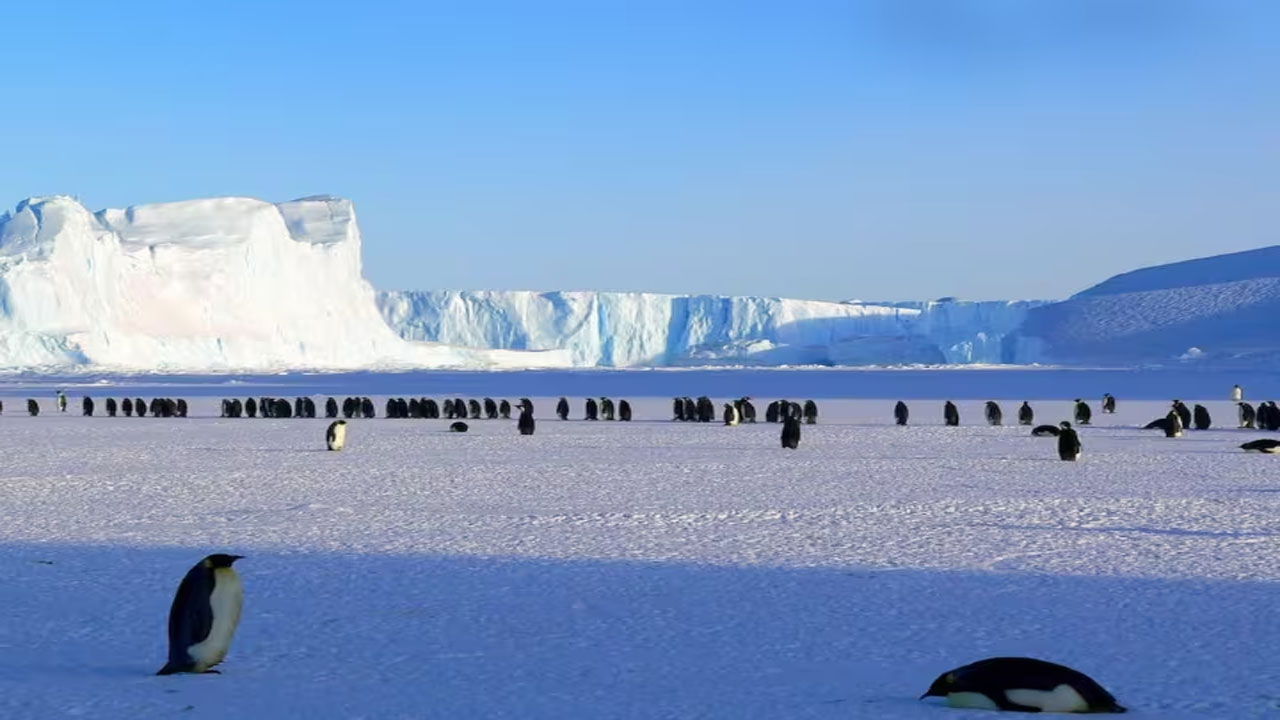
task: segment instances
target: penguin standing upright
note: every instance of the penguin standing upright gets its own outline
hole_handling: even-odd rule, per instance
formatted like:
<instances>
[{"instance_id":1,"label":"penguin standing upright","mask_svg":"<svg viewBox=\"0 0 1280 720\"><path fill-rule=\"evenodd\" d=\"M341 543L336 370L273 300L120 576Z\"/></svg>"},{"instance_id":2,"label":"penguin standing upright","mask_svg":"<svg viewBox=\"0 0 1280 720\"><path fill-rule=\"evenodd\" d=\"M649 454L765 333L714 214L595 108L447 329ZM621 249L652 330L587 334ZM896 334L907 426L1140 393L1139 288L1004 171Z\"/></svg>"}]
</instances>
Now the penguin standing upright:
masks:
<instances>
[{"instance_id":1,"label":"penguin standing upright","mask_svg":"<svg viewBox=\"0 0 1280 720\"><path fill-rule=\"evenodd\" d=\"M108 398L105 403L107 413L109 417L115 417L117 413L117 404L115 398Z\"/></svg>"},{"instance_id":2,"label":"penguin standing upright","mask_svg":"<svg viewBox=\"0 0 1280 720\"><path fill-rule=\"evenodd\" d=\"M781 444L783 448L790 449L797 449L801 438L801 425L799 417L788 414L783 421L783 425L781 433Z\"/></svg>"},{"instance_id":3,"label":"penguin standing upright","mask_svg":"<svg viewBox=\"0 0 1280 720\"><path fill-rule=\"evenodd\" d=\"M508 400L504 399L499 402L499 414L501 419L510 419L512 408L511 404Z\"/></svg>"},{"instance_id":4,"label":"penguin standing upright","mask_svg":"<svg viewBox=\"0 0 1280 720\"><path fill-rule=\"evenodd\" d=\"M40 410L39 405L37 401L33 399L27 399L27 408L30 416L34 417L38 415Z\"/></svg>"},{"instance_id":5,"label":"penguin standing upright","mask_svg":"<svg viewBox=\"0 0 1280 720\"><path fill-rule=\"evenodd\" d=\"M562 421L567 420L570 410L569 404L567 398L561 397L558 402L556 408L556 415Z\"/></svg>"},{"instance_id":6,"label":"penguin standing upright","mask_svg":"<svg viewBox=\"0 0 1280 720\"><path fill-rule=\"evenodd\" d=\"M1243 392L1242 387L1238 384L1234 384L1230 394L1230 399L1235 402L1239 402L1243 400Z\"/></svg>"},{"instance_id":7,"label":"penguin standing upright","mask_svg":"<svg viewBox=\"0 0 1280 720\"><path fill-rule=\"evenodd\" d=\"M1074 416L1077 424L1082 425L1086 425L1090 424L1092 412L1090 406L1081 399L1076 398L1074 408Z\"/></svg>"},{"instance_id":8,"label":"penguin standing upright","mask_svg":"<svg viewBox=\"0 0 1280 720\"><path fill-rule=\"evenodd\" d=\"M780 417L780 401L772 401L766 407L766 422L771 423L775 423L779 421Z\"/></svg>"},{"instance_id":9,"label":"penguin standing upright","mask_svg":"<svg viewBox=\"0 0 1280 720\"><path fill-rule=\"evenodd\" d=\"M742 422L755 424L757 421L756 409L750 398L745 396L739 400L739 412Z\"/></svg>"},{"instance_id":10,"label":"penguin standing upright","mask_svg":"<svg viewBox=\"0 0 1280 720\"><path fill-rule=\"evenodd\" d=\"M593 398L587 398L585 401L585 420L592 421L598 420L598 402Z\"/></svg>"},{"instance_id":11,"label":"penguin standing upright","mask_svg":"<svg viewBox=\"0 0 1280 720\"><path fill-rule=\"evenodd\" d=\"M1190 426L1192 422L1191 412L1189 408L1180 400L1175 399L1173 402L1173 409L1178 415L1184 428Z\"/></svg>"},{"instance_id":12,"label":"penguin standing upright","mask_svg":"<svg viewBox=\"0 0 1280 720\"><path fill-rule=\"evenodd\" d=\"M806 400L803 406L803 412L805 424L811 425L816 424L818 417L818 409L816 403L812 400Z\"/></svg>"},{"instance_id":13,"label":"penguin standing upright","mask_svg":"<svg viewBox=\"0 0 1280 720\"><path fill-rule=\"evenodd\" d=\"M612 400L607 397L601 397L599 405L601 418L606 421L615 421L615 406Z\"/></svg>"},{"instance_id":14,"label":"penguin standing upright","mask_svg":"<svg viewBox=\"0 0 1280 720\"><path fill-rule=\"evenodd\" d=\"M630 403L624 399L619 401L618 406L619 421L626 422L630 422L632 419L632 411Z\"/></svg>"},{"instance_id":15,"label":"penguin standing upright","mask_svg":"<svg viewBox=\"0 0 1280 720\"><path fill-rule=\"evenodd\" d=\"M56 401L59 412L66 412L67 402L66 397L62 390L57 390L56 393L57 400Z\"/></svg>"},{"instance_id":16,"label":"penguin standing upright","mask_svg":"<svg viewBox=\"0 0 1280 720\"><path fill-rule=\"evenodd\" d=\"M1101 403L1102 409L1105 414L1114 414L1116 406L1116 401L1114 395L1105 392Z\"/></svg>"},{"instance_id":17,"label":"penguin standing upright","mask_svg":"<svg viewBox=\"0 0 1280 720\"><path fill-rule=\"evenodd\" d=\"M326 430L326 444L329 451L338 451L342 450L345 444L346 428L346 421L338 419L331 423Z\"/></svg>"},{"instance_id":18,"label":"penguin standing upright","mask_svg":"<svg viewBox=\"0 0 1280 720\"><path fill-rule=\"evenodd\" d=\"M1240 428L1244 428L1251 429L1255 428L1256 413L1254 409L1248 402L1241 402L1237 403L1238 409L1238 420Z\"/></svg>"},{"instance_id":19,"label":"penguin standing upright","mask_svg":"<svg viewBox=\"0 0 1280 720\"><path fill-rule=\"evenodd\" d=\"M1203 405L1196 403L1193 408L1193 427L1197 430L1208 430L1211 426L1211 416Z\"/></svg>"},{"instance_id":20,"label":"penguin standing upright","mask_svg":"<svg viewBox=\"0 0 1280 720\"><path fill-rule=\"evenodd\" d=\"M994 401L987 401L985 405L985 415L989 425L996 426L1002 425L1002 411L998 404Z\"/></svg>"},{"instance_id":21,"label":"penguin standing upright","mask_svg":"<svg viewBox=\"0 0 1280 720\"><path fill-rule=\"evenodd\" d=\"M1068 667L1036 659L1021 657L997 657L979 661L942 673L919 699L933 696L946 698L947 704L954 707L1031 712L1086 713L1126 713L1111 694L1086 675Z\"/></svg>"},{"instance_id":22,"label":"penguin standing upright","mask_svg":"<svg viewBox=\"0 0 1280 720\"><path fill-rule=\"evenodd\" d=\"M674 396L672 405L673 421L684 421L685 417L685 408L683 398Z\"/></svg>"},{"instance_id":23,"label":"penguin standing upright","mask_svg":"<svg viewBox=\"0 0 1280 720\"><path fill-rule=\"evenodd\" d=\"M498 419L499 415L497 404L492 398L487 397L483 399L484 412L487 419Z\"/></svg>"},{"instance_id":24,"label":"penguin standing upright","mask_svg":"<svg viewBox=\"0 0 1280 720\"><path fill-rule=\"evenodd\" d=\"M191 568L179 585L171 607L168 625L169 661L157 674L218 672L209 670L225 658L240 617L243 603L242 583L231 565L243 556L213 553Z\"/></svg>"},{"instance_id":25,"label":"penguin standing upright","mask_svg":"<svg viewBox=\"0 0 1280 720\"><path fill-rule=\"evenodd\" d=\"M522 403L518 406L520 409L520 414L517 423L518 430L521 435L533 435L535 430L535 422L532 406Z\"/></svg>"},{"instance_id":26,"label":"penguin standing upright","mask_svg":"<svg viewBox=\"0 0 1280 720\"><path fill-rule=\"evenodd\" d=\"M121 401L121 410L126 417L130 417L132 415L133 407L133 401L127 397ZM252 413L250 410L250 417L252 417Z\"/></svg>"},{"instance_id":27,"label":"penguin standing upright","mask_svg":"<svg viewBox=\"0 0 1280 720\"><path fill-rule=\"evenodd\" d=\"M332 397L328 397L325 406L325 414L326 418L332 419L337 417L339 410L336 400Z\"/></svg>"},{"instance_id":28,"label":"penguin standing upright","mask_svg":"<svg viewBox=\"0 0 1280 720\"><path fill-rule=\"evenodd\" d=\"M727 426L735 426L739 424L739 417L737 407L732 403L724 403L723 418L723 424Z\"/></svg>"},{"instance_id":29,"label":"penguin standing upright","mask_svg":"<svg viewBox=\"0 0 1280 720\"><path fill-rule=\"evenodd\" d=\"M948 426L959 426L959 416L957 407L950 401L946 401L944 405L944 424Z\"/></svg>"},{"instance_id":30,"label":"penguin standing upright","mask_svg":"<svg viewBox=\"0 0 1280 720\"><path fill-rule=\"evenodd\" d=\"M905 426L908 424L909 414L909 409L905 402L901 401L897 401L894 408L894 415L896 424L900 426Z\"/></svg>"},{"instance_id":31,"label":"penguin standing upright","mask_svg":"<svg viewBox=\"0 0 1280 720\"><path fill-rule=\"evenodd\" d=\"M92 398L86 395L82 401L82 412L83 416L92 416L94 412L94 402Z\"/></svg>"},{"instance_id":32,"label":"penguin standing upright","mask_svg":"<svg viewBox=\"0 0 1280 720\"><path fill-rule=\"evenodd\" d=\"M1027 401L1024 401L1020 407L1018 413L1019 425L1032 425L1034 421L1034 413L1032 408Z\"/></svg>"},{"instance_id":33,"label":"penguin standing upright","mask_svg":"<svg viewBox=\"0 0 1280 720\"><path fill-rule=\"evenodd\" d=\"M1173 438L1180 437L1183 433L1184 425L1180 415L1175 408L1170 410L1165 419L1164 430L1166 437Z\"/></svg>"},{"instance_id":34,"label":"penguin standing upright","mask_svg":"<svg viewBox=\"0 0 1280 720\"><path fill-rule=\"evenodd\" d=\"M1075 461L1079 459L1082 451L1082 447L1077 433L1071 426L1071 422L1063 421L1060 424L1060 428L1058 436L1058 453L1061 460L1068 461Z\"/></svg>"}]
</instances>

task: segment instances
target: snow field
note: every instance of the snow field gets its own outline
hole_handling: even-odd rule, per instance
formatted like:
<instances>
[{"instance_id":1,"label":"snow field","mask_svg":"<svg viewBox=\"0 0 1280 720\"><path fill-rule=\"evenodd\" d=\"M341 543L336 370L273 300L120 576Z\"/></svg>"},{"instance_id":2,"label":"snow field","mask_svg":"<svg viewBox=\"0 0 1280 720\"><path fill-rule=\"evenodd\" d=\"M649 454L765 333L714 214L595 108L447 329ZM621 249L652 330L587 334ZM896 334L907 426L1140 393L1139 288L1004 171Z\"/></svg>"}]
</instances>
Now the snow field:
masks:
<instances>
[{"instance_id":1,"label":"snow field","mask_svg":"<svg viewBox=\"0 0 1280 720\"><path fill-rule=\"evenodd\" d=\"M1271 618L1280 596L1278 458L1240 452L1237 444L1267 433L1236 430L1232 403L1208 401L1218 428L1171 440L1136 427L1166 412L1165 402L1126 402L1120 388L1119 412L1081 429L1085 457L1078 464L1057 461L1054 440L1028 437L1028 427L984 425L981 401L959 401L963 427L941 427L942 401L911 401L912 426L892 426L892 400L820 400L820 425L806 426L799 451L778 448L779 425L728 427L671 422L669 398L632 398L638 422L582 422L582 397L572 397L572 421L554 419L554 398L536 397L538 434L520 438L512 421L475 420L465 436L445 432L448 420L351 420L346 451L324 452L324 420L218 419L218 398L195 398L185 419L79 417L77 392L64 416L43 396L40 417L26 417L21 397L5 397L0 475L0 603L10 621L0 624L0 717L487 718L984 718L989 712L945 709L916 699L939 672L982 657L1020 653L1068 664L1095 677L1138 717L1251 719L1280 717L1279 630ZM153 677L165 656L165 620L176 585L191 564L215 550L245 554L237 566L247 587L244 619L220 676ZM1037 425L1071 418L1069 401L1034 401ZM1006 418L1014 417L1019 400L1001 400Z\"/></svg>"}]
</instances>

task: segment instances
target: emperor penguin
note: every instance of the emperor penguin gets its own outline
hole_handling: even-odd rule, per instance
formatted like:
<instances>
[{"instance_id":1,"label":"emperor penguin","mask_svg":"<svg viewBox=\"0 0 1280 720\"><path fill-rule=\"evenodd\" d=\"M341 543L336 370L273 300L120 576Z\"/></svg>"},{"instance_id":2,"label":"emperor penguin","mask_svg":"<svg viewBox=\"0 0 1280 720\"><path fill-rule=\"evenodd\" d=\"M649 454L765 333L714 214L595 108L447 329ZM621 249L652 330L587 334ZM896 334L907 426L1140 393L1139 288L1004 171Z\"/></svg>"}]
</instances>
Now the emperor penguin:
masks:
<instances>
[{"instance_id":1,"label":"emperor penguin","mask_svg":"<svg viewBox=\"0 0 1280 720\"><path fill-rule=\"evenodd\" d=\"M1058 436L1058 453L1061 460L1068 461L1075 461L1080 458L1082 450L1081 442L1075 430L1071 428L1071 423L1066 421L1061 421Z\"/></svg>"},{"instance_id":2,"label":"emperor penguin","mask_svg":"<svg viewBox=\"0 0 1280 720\"><path fill-rule=\"evenodd\" d=\"M518 430L521 435L533 435L535 430L535 420L533 414L533 409L531 405L527 405L522 402L518 407L520 408L520 414L517 423Z\"/></svg>"},{"instance_id":3,"label":"emperor penguin","mask_svg":"<svg viewBox=\"0 0 1280 720\"><path fill-rule=\"evenodd\" d=\"M60 412L66 412L67 400L65 394L60 390L56 390L57 402L57 406Z\"/></svg>"},{"instance_id":4,"label":"emperor penguin","mask_svg":"<svg viewBox=\"0 0 1280 720\"><path fill-rule=\"evenodd\" d=\"M27 399L27 408L30 416L38 416L39 412L39 405L37 401L33 399Z\"/></svg>"},{"instance_id":5,"label":"emperor penguin","mask_svg":"<svg viewBox=\"0 0 1280 720\"><path fill-rule=\"evenodd\" d=\"M896 424L900 426L905 426L908 424L909 414L909 409L905 402L901 401L897 401L894 408L894 415Z\"/></svg>"},{"instance_id":6,"label":"emperor penguin","mask_svg":"<svg viewBox=\"0 0 1280 720\"><path fill-rule=\"evenodd\" d=\"M1251 429L1255 428L1256 413L1254 409L1249 403L1241 401L1237 403L1238 409L1238 419L1240 428L1244 428Z\"/></svg>"},{"instance_id":7,"label":"emperor penguin","mask_svg":"<svg viewBox=\"0 0 1280 720\"><path fill-rule=\"evenodd\" d=\"M121 403L121 409L126 417L131 417L133 410L133 401L126 396ZM252 417L252 410L250 410L250 417Z\"/></svg>"},{"instance_id":8,"label":"emperor penguin","mask_svg":"<svg viewBox=\"0 0 1280 720\"><path fill-rule=\"evenodd\" d=\"M466 433L469 430L467 423L461 421L457 421L452 423L449 427L450 432Z\"/></svg>"},{"instance_id":9,"label":"emperor penguin","mask_svg":"<svg viewBox=\"0 0 1280 720\"><path fill-rule=\"evenodd\" d=\"M1257 452L1269 454L1276 454L1280 453L1280 441L1272 438L1264 438L1240 444L1240 447L1247 452Z\"/></svg>"},{"instance_id":10,"label":"emperor penguin","mask_svg":"<svg viewBox=\"0 0 1280 720\"><path fill-rule=\"evenodd\" d=\"M723 418L723 424L727 426L734 426L738 425L740 420L737 408L733 403L724 403Z\"/></svg>"},{"instance_id":11,"label":"emperor penguin","mask_svg":"<svg viewBox=\"0 0 1280 720\"><path fill-rule=\"evenodd\" d=\"M1081 399L1076 398L1074 408L1074 416L1078 425L1089 425L1091 420L1092 411L1089 405Z\"/></svg>"},{"instance_id":12,"label":"emperor penguin","mask_svg":"<svg viewBox=\"0 0 1280 720\"><path fill-rule=\"evenodd\" d=\"M1183 428L1190 426L1192 422L1191 412L1181 400L1174 399L1173 404L1173 410L1179 415Z\"/></svg>"},{"instance_id":13,"label":"emperor penguin","mask_svg":"<svg viewBox=\"0 0 1280 720\"><path fill-rule=\"evenodd\" d=\"M347 425L344 420L336 420L328 426L326 433L326 444L329 451L339 451L343 449L345 442L346 429Z\"/></svg>"},{"instance_id":14,"label":"emperor penguin","mask_svg":"<svg viewBox=\"0 0 1280 720\"><path fill-rule=\"evenodd\" d=\"M1238 384L1234 384L1230 394L1230 399L1235 402L1241 402L1243 399L1243 392L1242 387Z\"/></svg>"},{"instance_id":15,"label":"emperor penguin","mask_svg":"<svg viewBox=\"0 0 1280 720\"><path fill-rule=\"evenodd\" d=\"M632 411L630 403L627 400L623 399L618 401L618 409L619 421L624 422L630 422L632 419ZM754 417L751 421L754 422Z\"/></svg>"},{"instance_id":16,"label":"emperor penguin","mask_svg":"<svg viewBox=\"0 0 1280 720\"><path fill-rule=\"evenodd\" d=\"M225 658L240 617L243 603L242 583L231 565L243 556L223 554L214 554L206 557L190 569L178 587L171 607L168 626L169 660L156 674L219 672L211 669Z\"/></svg>"},{"instance_id":17,"label":"emperor penguin","mask_svg":"<svg viewBox=\"0 0 1280 720\"><path fill-rule=\"evenodd\" d=\"M499 414L501 419L510 419L510 415L512 410L512 405L508 400L504 399L499 402Z\"/></svg>"},{"instance_id":18,"label":"emperor penguin","mask_svg":"<svg viewBox=\"0 0 1280 720\"><path fill-rule=\"evenodd\" d=\"M562 421L567 420L570 410L569 404L567 398L561 397L557 403L556 410L557 417Z\"/></svg>"},{"instance_id":19,"label":"emperor penguin","mask_svg":"<svg viewBox=\"0 0 1280 720\"><path fill-rule=\"evenodd\" d=\"M332 397L328 397L325 406L325 417L332 419L338 417L339 409L336 400Z\"/></svg>"},{"instance_id":20,"label":"emperor penguin","mask_svg":"<svg viewBox=\"0 0 1280 720\"><path fill-rule=\"evenodd\" d=\"M1211 426L1211 416L1205 407L1198 403L1193 406L1193 427L1197 430L1208 430Z\"/></svg>"},{"instance_id":21,"label":"emperor penguin","mask_svg":"<svg viewBox=\"0 0 1280 720\"><path fill-rule=\"evenodd\" d=\"M1027 401L1024 401L1018 411L1019 425L1032 425L1034 421L1034 413L1032 408Z\"/></svg>"},{"instance_id":22,"label":"emperor penguin","mask_svg":"<svg viewBox=\"0 0 1280 720\"><path fill-rule=\"evenodd\" d=\"M1061 432L1059 428L1052 425L1040 425L1033 428L1030 435L1037 437L1059 436Z\"/></svg>"},{"instance_id":23,"label":"emperor penguin","mask_svg":"<svg viewBox=\"0 0 1280 720\"><path fill-rule=\"evenodd\" d=\"M772 401L766 407L765 418L767 423L775 423L779 421L780 413L780 401Z\"/></svg>"},{"instance_id":24,"label":"emperor penguin","mask_svg":"<svg viewBox=\"0 0 1280 720\"><path fill-rule=\"evenodd\" d=\"M485 397L483 400L484 411L487 419L498 419L499 415L497 404L491 397Z\"/></svg>"},{"instance_id":25,"label":"emperor penguin","mask_svg":"<svg viewBox=\"0 0 1280 720\"><path fill-rule=\"evenodd\" d=\"M944 424L948 426L959 426L959 416L957 407L949 400L944 403Z\"/></svg>"},{"instance_id":26,"label":"emperor penguin","mask_svg":"<svg viewBox=\"0 0 1280 720\"><path fill-rule=\"evenodd\" d=\"M675 397L672 404L673 414L673 421L683 421L685 413L683 398L679 397Z\"/></svg>"},{"instance_id":27,"label":"emperor penguin","mask_svg":"<svg viewBox=\"0 0 1280 720\"><path fill-rule=\"evenodd\" d=\"M816 424L818 417L818 409L816 403L812 400L806 400L803 406L803 412L805 424L811 425Z\"/></svg>"},{"instance_id":28,"label":"emperor penguin","mask_svg":"<svg viewBox=\"0 0 1280 720\"><path fill-rule=\"evenodd\" d=\"M1181 416L1176 409L1171 409L1166 417L1165 421L1164 431L1166 437L1174 438L1179 437L1183 434L1184 424L1182 421Z\"/></svg>"},{"instance_id":29,"label":"emperor penguin","mask_svg":"<svg viewBox=\"0 0 1280 720\"><path fill-rule=\"evenodd\" d=\"M85 416L92 416L94 412L94 402L92 398L86 395L82 401L82 414Z\"/></svg>"},{"instance_id":30,"label":"emperor penguin","mask_svg":"<svg viewBox=\"0 0 1280 720\"><path fill-rule=\"evenodd\" d=\"M117 413L117 401L113 398L108 398L105 403L107 413L109 417L115 417Z\"/></svg>"},{"instance_id":31,"label":"emperor penguin","mask_svg":"<svg viewBox=\"0 0 1280 720\"><path fill-rule=\"evenodd\" d=\"M781 433L781 444L783 448L790 449L797 449L801 438L801 425L799 417L794 416L789 414L783 421L783 425Z\"/></svg>"},{"instance_id":32,"label":"emperor penguin","mask_svg":"<svg viewBox=\"0 0 1280 720\"><path fill-rule=\"evenodd\" d=\"M480 419L482 415L482 407L479 401L475 399L469 399L467 406L469 414L469 419Z\"/></svg>"},{"instance_id":33,"label":"emperor penguin","mask_svg":"<svg viewBox=\"0 0 1280 720\"><path fill-rule=\"evenodd\" d=\"M943 673L930 686L920 699L933 696L946 698L946 704L953 707L1030 712L1085 713L1124 713L1127 709L1118 704L1114 696L1085 674L1058 664L1026 657L997 657L978 661Z\"/></svg>"},{"instance_id":34,"label":"emperor penguin","mask_svg":"<svg viewBox=\"0 0 1280 720\"><path fill-rule=\"evenodd\" d=\"M1002 425L1002 411L998 404L994 401L986 401L985 408L985 415L989 425L996 426Z\"/></svg>"},{"instance_id":35,"label":"emperor penguin","mask_svg":"<svg viewBox=\"0 0 1280 720\"><path fill-rule=\"evenodd\" d=\"M1103 412L1107 414L1114 414L1116 405L1115 397L1109 393L1104 393L1104 394L1101 404Z\"/></svg>"},{"instance_id":36,"label":"emperor penguin","mask_svg":"<svg viewBox=\"0 0 1280 720\"><path fill-rule=\"evenodd\" d=\"M585 414L584 419L590 421L594 421L599 419L598 414L598 402L593 398L587 398L585 401Z\"/></svg>"}]
</instances>

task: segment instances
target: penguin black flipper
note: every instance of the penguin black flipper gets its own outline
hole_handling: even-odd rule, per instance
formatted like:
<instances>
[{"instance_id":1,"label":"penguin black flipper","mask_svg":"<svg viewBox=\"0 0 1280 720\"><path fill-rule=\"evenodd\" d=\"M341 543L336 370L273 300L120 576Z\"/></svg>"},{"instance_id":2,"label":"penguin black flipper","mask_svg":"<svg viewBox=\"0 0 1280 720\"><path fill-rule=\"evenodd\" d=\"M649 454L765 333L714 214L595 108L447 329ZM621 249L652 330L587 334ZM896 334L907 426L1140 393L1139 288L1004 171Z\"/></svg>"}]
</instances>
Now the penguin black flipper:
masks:
<instances>
[{"instance_id":1,"label":"penguin black flipper","mask_svg":"<svg viewBox=\"0 0 1280 720\"><path fill-rule=\"evenodd\" d=\"M201 642L209 635L213 624L213 613L209 598L214 591L214 574L200 564L190 570L180 583L171 606L168 625L169 658L167 663L156 675L165 675L189 671L196 664L187 652L188 648Z\"/></svg>"}]
</instances>

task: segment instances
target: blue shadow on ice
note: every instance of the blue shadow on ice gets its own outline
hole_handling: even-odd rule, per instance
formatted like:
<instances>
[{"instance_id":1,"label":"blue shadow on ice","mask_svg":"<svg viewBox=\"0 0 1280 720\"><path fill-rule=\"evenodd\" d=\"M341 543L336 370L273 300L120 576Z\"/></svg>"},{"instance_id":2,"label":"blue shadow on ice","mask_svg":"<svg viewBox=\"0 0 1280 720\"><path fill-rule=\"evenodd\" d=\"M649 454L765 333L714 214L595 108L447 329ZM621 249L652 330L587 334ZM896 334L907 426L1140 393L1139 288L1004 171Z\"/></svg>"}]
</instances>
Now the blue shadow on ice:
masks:
<instances>
[{"instance_id":1,"label":"blue shadow on ice","mask_svg":"<svg viewBox=\"0 0 1280 720\"><path fill-rule=\"evenodd\" d=\"M1272 650L1280 644L1280 626L1271 619L1280 599L1276 584L850 568L787 569L615 561L268 552L245 548L148 548L10 543L4 546L0 598L7 621L0 625L0 718L49 718L89 714L97 720L152 717L317 718L879 718L981 718L989 714L948 711L916 699L938 672L991 654L1025 654L1067 663L1097 678L1142 717L1263 719L1280 711L1280 679ZM238 565L246 586L245 616L221 676L153 677L165 654L165 619L175 586L190 564L214 549L247 554Z\"/></svg>"}]
</instances>

